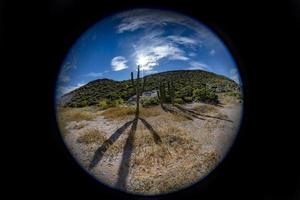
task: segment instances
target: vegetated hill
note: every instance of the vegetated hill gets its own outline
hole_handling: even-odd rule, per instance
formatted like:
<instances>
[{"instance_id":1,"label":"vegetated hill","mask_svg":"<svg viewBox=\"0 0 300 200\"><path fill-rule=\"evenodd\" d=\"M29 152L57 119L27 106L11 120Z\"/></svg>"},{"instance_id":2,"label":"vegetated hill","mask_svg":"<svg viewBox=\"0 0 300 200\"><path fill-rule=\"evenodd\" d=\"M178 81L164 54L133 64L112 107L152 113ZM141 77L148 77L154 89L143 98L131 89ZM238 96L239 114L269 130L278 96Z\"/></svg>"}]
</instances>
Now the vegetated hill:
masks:
<instances>
[{"instance_id":1,"label":"vegetated hill","mask_svg":"<svg viewBox=\"0 0 300 200\"><path fill-rule=\"evenodd\" d=\"M159 81L162 83L166 83L169 81L173 81L176 93L191 93L193 89L205 87L211 89L214 93L225 92L240 92L240 86L235 82L227 77L204 71L200 70L177 70L175 71L170 71L153 74L144 77L145 81L144 91L152 90L157 88ZM109 100L113 100L121 98L124 100L126 100L135 94L135 90L132 86L130 79L122 81L116 81L109 79L100 79L89 82L85 85L70 92L66 94L61 97L58 103L63 106L78 107L88 105L95 105L101 100L105 99ZM129 79L131 74L128 74Z\"/></svg>"}]
</instances>

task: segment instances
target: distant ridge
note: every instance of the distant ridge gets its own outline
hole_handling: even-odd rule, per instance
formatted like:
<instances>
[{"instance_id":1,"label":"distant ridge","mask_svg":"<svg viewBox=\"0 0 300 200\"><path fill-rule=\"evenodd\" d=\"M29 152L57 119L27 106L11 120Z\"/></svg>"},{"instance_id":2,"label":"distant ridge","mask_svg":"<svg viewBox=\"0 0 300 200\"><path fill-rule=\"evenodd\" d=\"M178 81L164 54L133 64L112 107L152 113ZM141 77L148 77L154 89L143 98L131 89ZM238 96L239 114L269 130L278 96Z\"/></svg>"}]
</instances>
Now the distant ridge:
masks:
<instances>
[{"instance_id":1,"label":"distant ridge","mask_svg":"<svg viewBox=\"0 0 300 200\"><path fill-rule=\"evenodd\" d=\"M240 88L239 84L228 78L224 76L220 75L214 73L201 70L176 70L172 71L167 71L149 75L145 76L146 82L145 91L154 90L158 85L158 80L165 81L173 80L175 84L175 91L181 90L188 86L195 88L207 87L218 93L219 92L239 92ZM58 100L58 104L63 106L67 106L76 107L81 105L83 101L89 105L93 105L98 103L102 99L112 99L122 98L126 100L135 94L135 92L131 85L131 80L116 81L111 79L104 78L91 81L85 85L78 88L64 95ZM129 79L131 74L128 74Z\"/></svg>"}]
</instances>

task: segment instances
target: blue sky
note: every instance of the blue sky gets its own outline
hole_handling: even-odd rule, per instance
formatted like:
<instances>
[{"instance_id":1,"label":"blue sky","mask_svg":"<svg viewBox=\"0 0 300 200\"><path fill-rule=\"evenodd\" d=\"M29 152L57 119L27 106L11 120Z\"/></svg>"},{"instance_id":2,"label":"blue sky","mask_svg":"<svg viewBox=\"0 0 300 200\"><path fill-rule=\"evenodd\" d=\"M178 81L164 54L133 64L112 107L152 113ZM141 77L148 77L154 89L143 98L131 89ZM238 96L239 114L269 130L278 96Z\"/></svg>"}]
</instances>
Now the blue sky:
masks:
<instances>
[{"instance_id":1,"label":"blue sky","mask_svg":"<svg viewBox=\"0 0 300 200\"><path fill-rule=\"evenodd\" d=\"M62 65L58 80L57 91L58 96L71 91L93 80L103 78L107 78L115 80L125 80L130 78L130 72L135 72L138 64L140 65L143 76L153 73L166 71L183 69L188 70L199 69L212 72L223 75L239 83L241 83L236 65L229 51L220 39L210 30L207 27L191 18L173 12L147 9L137 9L139 10L128 11L106 18L93 26L80 37L72 47Z\"/></svg>"}]
</instances>

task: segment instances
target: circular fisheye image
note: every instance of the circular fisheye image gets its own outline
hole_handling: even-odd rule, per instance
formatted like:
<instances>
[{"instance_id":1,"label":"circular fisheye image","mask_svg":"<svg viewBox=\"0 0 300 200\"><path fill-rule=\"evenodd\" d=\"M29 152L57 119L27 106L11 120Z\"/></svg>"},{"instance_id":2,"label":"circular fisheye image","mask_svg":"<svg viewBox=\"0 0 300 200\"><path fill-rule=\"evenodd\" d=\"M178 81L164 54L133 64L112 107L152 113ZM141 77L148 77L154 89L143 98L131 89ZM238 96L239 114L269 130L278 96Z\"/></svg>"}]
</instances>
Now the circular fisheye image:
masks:
<instances>
[{"instance_id":1,"label":"circular fisheye image","mask_svg":"<svg viewBox=\"0 0 300 200\"><path fill-rule=\"evenodd\" d=\"M174 192L197 183L207 176L225 157L237 134L242 116L243 103L242 84L236 62L222 40L211 30L200 22L192 18L175 12L152 9L135 9L110 16L100 21L85 32L75 43L69 51L61 67L56 86L56 108L57 120L61 135L67 147L82 168L100 182L115 189L134 194L145 195L156 195Z\"/></svg>"}]
</instances>

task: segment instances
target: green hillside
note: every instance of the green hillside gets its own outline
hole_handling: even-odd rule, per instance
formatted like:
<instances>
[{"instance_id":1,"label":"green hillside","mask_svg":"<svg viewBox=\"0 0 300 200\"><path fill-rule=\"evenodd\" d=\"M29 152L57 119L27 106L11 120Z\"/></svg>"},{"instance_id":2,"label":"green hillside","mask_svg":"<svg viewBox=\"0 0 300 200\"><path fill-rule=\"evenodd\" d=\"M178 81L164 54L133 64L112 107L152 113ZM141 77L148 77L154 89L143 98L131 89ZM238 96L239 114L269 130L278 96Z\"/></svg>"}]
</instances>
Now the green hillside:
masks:
<instances>
[{"instance_id":1,"label":"green hillside","mask_svg":"<svg viewBox=\"0 0 300 200\"><path fill-rule=\"evenodd\" d=\"M234 93L240 93L240 86L233 81L223 76L200 70L179 70L175 71L169 71L145 76L146 83L145 81L144 91L148 91L156 89L160 80L161 83L173 81L177 97L188 96L192 95L193 90L196 89L206 88L215 93L227 92ZM92 81L87 84L64 95L59 99L59 104L63 106L78 107L89 105L94 105L105 99L111 101L122 98L125 101L136 94L131 84L130 75L129 73L128 80L120 81L116 81L108 79L100 79Z\"/></svg>"}]
</instances>

